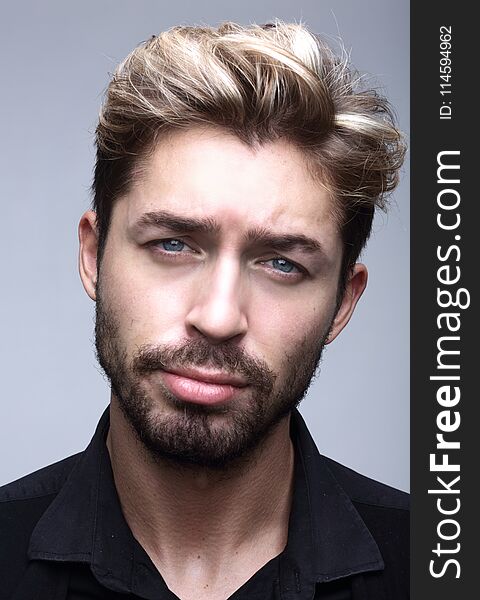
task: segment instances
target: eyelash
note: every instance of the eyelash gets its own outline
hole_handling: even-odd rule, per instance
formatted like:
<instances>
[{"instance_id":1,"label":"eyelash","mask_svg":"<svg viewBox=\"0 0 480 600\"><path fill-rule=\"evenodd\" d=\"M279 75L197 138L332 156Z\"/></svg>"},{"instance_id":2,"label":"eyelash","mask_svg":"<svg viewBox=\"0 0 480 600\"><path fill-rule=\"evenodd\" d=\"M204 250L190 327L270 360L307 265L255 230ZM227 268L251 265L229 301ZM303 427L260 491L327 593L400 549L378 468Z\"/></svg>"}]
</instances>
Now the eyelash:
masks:
<instances>
[{"instance_id":1,"label":"eyelash","mask_svg":"<svg viewBox=\"0 0 480 600\"><path fill-rule=\"evenodd\" d=\"M199 253L185 242L185 241L180 238L163 238L165 239L154 240L148 243L147 246L155 248L157 252L174 260L180 257L186 253L182 251L185 246L190 250L193 255ZM265 265L274 261L283 261L291 265L295 271L293 272L285 272L269 266L269 270L277 277L284 279L297 279L301 277L305 277L309 273L303 267L292 261L282 256L275 256L267 260L258 261L260 264ZM160 246L169 242L179 242L183 245L181 250L175 251L169 251Z\"/></svg>"},{"instance_id":2,"label":"eyelash","mask_svg":"<svg viewBox=\"0 0 480 600\"><path fill-rule=\"evenodd\" d=\"M274 268L269 266L269 270L277 277L280 277L284 279L297 279L303 277L307 275L307 271L302 267L294 262L285 258L281 256L277 256L270 259L264 261L260 261L260 264L265 264L280 260L285 262L291 264L296 271L290 272L285 272Z\"/></svg>"},{"instance_id":3,"label":"eyelash","mask_svg":"<svg viewBox=\"0 0 480 600\"><path fill-rule=\"evenodd\" d=\"M148 243L147 246L153 248L158 252L165 256L167 256L170 258L175 258L179 257L186 252L182 252L183 247L187 247L194 255L198 252L183 240L179 238L166 238L162 239L154 240ZM177 251L169 251L160 246L169 242L175 242L173 241L179 242L183 245L182 249Z\"/></svg>"}]
</instances>

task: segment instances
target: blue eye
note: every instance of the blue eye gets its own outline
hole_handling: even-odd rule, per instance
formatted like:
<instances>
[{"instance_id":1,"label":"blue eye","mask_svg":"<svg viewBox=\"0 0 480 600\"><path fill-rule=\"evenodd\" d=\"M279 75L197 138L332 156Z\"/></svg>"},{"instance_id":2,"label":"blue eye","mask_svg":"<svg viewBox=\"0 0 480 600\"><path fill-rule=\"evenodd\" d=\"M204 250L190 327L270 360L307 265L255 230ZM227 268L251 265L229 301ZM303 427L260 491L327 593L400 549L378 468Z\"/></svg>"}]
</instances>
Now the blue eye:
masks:
<instances>
[{"instance_id":1,"label":"blue eye","mask_svg":"<svg viewBox=\"0 0 480 600\"><path fill-rule=\"evenodd\" d=\"M165 240L161 242L161 245L164 250L168 252L179 252L184 249L185 245L185 243L177 239L171 239L169 240Z\"/></svg>"},{"instance_id":2,"label":"blue eye","mask_svg":"<svg viewBox=\"0 0 480 600\"><path fill-rule=\"evenodd\" d=\"M298 269L293 263L285 259L279 258L274 258L276 259L272 259L272 264L273 268L282 272L286 273L290 273L295 269L299 270Z\"/></svg>"}]
</instances>

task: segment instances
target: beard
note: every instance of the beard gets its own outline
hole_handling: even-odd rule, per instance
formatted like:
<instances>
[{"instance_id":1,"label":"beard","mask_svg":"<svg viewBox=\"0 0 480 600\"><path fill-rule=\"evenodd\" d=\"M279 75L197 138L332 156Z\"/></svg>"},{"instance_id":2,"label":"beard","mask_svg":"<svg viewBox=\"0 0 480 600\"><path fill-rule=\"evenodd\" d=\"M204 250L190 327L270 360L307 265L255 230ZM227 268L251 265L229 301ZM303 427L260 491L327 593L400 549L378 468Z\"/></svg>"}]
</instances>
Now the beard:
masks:
<instances>
[{"instance_id":1,"label":"beard","mask_svg":"<svg viewBox=\"0 0 480 600\"><path fill-rule=\"evenodd\" d=\"M172 462L178 466L194 466L217 470L223 470L251 456L275 426L301 402L317 370L333 319L326 331L313 331L287 353L279 373L273 372L264 360L252 356L234 342L228 342L212 345L205 336L184 340L174 345L156 345L148 344L138 347L134 355L129 357L121 338L119 320L114 311L103 301L100 285L97 285L95 342L98 361L110 382L113 393L127 422L154 460ZM165 385L156 379L152 390L151 378L160 372L178 367L203 367L241 376L247 383L247 391L241 402L231 401L219 406L207 406L185 402L175 397Z\"/></svg>"}]
</instances>

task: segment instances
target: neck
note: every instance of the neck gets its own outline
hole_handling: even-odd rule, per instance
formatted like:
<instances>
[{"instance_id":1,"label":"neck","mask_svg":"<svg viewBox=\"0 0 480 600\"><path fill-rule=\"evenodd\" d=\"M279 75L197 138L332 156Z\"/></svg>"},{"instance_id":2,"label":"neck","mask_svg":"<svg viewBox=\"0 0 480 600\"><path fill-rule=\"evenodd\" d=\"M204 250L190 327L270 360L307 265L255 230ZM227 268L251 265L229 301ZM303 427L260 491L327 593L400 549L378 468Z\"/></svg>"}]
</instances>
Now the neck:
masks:
<instances>
[{"instance_id":1,"label":"neck","mask_svg":"<svg viewBox=\"0 0 480 600\"><path fill-rule=\"evenodd\" d=\"M112 398L110 413L110 429L107 440L116 486L123 512L132 532L162 573L175 572L174 578L181 575L193 558L202 562L202 571L221 571L235 555L255 554L257 562L264 564L281 552L286 545L293 483L293 448L289 434L289 416L280 421L263 442L248 459L221 472L200 468L176 468L171 463L152 458L126 420L116 401Z\"/></svg>"}]
</instances>

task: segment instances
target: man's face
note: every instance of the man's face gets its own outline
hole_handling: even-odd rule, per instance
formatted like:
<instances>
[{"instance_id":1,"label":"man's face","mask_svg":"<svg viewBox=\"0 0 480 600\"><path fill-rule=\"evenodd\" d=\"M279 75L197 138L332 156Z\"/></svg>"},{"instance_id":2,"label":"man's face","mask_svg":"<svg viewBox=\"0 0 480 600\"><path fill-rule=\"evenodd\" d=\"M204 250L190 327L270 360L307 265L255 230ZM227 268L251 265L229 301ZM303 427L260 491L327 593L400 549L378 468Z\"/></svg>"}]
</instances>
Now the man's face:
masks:
<instances>
[{"instance_id":1,"label":"man's face","mask_svg":"<svg viewBox=\"0 0 480 600\"><path fill-rule=\"evenodd\" d=\"M87 290L97 301L96 345L99 359L112 384L112 393L126 417L152 454L216 468L249 452L302 399L318 363L324 343L336 336L346 322L361 291L354 293L354 302L334 320L342 251L342 245L327 193L310 175L299 150L285 141L277 141L253 150L228 133L211 128L196 128L171 134L158 145L126 196L116 201L96 286L92 256L93 216L86 213L80 226L84 269L82 275Z\"/></svg>"}]
</instances>

